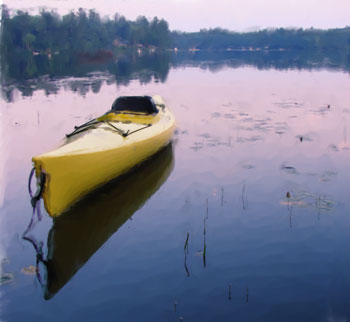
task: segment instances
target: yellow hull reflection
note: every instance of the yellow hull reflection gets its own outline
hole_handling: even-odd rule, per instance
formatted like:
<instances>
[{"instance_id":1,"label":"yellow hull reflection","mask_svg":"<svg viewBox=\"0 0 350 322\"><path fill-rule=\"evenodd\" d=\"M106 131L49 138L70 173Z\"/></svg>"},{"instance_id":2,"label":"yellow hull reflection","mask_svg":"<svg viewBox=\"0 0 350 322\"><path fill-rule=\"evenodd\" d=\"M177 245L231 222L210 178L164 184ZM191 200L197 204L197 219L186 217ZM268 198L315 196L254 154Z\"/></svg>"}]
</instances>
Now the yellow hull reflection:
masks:
<instances>
[{"instance_id":1,"label":"yellow hull reflection","mask_svg":"<svg viewBox=\"0 0 350 322\"><path fill-rule=\"evenodd\" d=\"M53 297L107 240L113 234L161 187L171 173L174 164L172 146L170 144L129 173L116 179L90 194L75 204L63 215L55 219L52 227L48 235L48 257L45 263L47 270L47 278L44 299L49 299Z\"/></svg>"}]
</instances>

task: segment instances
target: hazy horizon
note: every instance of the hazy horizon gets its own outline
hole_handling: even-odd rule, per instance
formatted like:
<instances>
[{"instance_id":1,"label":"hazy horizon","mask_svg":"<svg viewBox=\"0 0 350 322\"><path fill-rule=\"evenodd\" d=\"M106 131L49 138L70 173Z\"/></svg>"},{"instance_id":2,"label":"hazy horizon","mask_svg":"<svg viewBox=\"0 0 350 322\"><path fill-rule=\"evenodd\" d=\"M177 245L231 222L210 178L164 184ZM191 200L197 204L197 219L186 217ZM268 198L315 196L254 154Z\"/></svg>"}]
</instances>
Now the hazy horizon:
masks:
<instances>
[{"instance_id":1,"label":"hazy horizon","mask_svg":"<svg viewBox=\"0 0 350 322\"><path fill-rule=\"evenodd\" d=\"M234 1L224 0L218 0L214 2L206 0L171 0L166 2L159 0L151 0L147 1L135 0L110 2L106 0L102 0L97 3L91 0L52 0L48 1L40 0L6 0L2 2L11 9L22 9L27 10L31 13L37 13L39 8L54 9L61 15L65 14L72 10L76 10L81 7L88 10L95 9L102 16L112 17L116 13L125 16L128 20L133 20L142 15L148 18L158 17L167 20L170 29L188 32L198 31L204 28L214 28L218 27L234 31L243 32L255 31L260 29L279 28L307 28L324 29L343 28L350 25L348 14L350 10L350 1L338 0L334 1L328 0L319 1L313 0L303 0L288 1L268 0L264 1L256 0L238 0Z\"/></svg>"}]
</instances>

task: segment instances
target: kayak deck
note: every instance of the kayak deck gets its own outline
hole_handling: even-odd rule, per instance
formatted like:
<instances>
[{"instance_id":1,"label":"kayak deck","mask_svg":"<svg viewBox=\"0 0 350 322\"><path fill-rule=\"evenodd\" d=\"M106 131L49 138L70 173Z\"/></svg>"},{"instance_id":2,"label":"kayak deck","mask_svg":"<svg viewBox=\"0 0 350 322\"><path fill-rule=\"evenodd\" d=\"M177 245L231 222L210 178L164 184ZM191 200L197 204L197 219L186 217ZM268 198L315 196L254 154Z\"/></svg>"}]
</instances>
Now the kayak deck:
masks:
<instances>
[{"instance_id":1,"label":"kayak deck","mask_svg":"<svg viewBox=\"0 0 350 322\"><path fill-rule=\"evenodd\" d=\"M59 148L33 158L37 176L43 171L46 175L46 180L43 195L44 203L47 211L53 217L60 215L64 210L91 190L126 172L155 153L169 142L173 133L175 125L174 117L168 108L162 107L155 116L135 115L131 114L128 120L128 115L123 114L123 120L118 119L120 113L116 114L117 119L113 119L111 113L101 116L99 122L90 128L66 138ZM141 119L143 122L134 122Z\"/></svg>"}]
</instances>

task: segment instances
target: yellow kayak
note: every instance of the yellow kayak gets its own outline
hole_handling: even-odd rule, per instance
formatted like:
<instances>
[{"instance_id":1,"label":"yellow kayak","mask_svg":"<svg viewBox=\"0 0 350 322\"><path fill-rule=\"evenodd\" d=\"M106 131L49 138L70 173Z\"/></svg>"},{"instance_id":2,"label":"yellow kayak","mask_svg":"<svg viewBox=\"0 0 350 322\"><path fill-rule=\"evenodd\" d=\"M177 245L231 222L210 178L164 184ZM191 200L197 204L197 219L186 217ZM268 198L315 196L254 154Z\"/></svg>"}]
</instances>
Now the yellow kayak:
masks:
<instances>
[{"instance_id":1,"label":"yellow kayak","mask_svg":"<svg viewBox=\"0 0 350 322\"><path fill-rule=\"evenodd\" d=\"M113 104L111 110L102 116L75 128L72 133L67 134L63 144L52 151L32 158L37 179L45 175L45 183L43 187L42 196L46 209L50 216L57 217L76 201L95 188L126 172L158 151L170 141L175 128L175 119L173 114L165 105L160 96L128 96L118 98Z\"/></svg>"}]
</instances>

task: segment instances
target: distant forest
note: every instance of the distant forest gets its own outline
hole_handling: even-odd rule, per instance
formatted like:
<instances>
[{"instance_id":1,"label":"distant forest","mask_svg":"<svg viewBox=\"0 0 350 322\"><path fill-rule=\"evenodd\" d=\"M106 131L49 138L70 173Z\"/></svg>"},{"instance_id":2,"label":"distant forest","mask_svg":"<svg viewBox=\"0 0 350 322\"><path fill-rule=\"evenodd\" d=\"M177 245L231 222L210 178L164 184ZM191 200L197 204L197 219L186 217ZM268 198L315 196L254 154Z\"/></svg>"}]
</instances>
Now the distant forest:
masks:
<instances>
[{"instance_id":1,"label":"distant forest","mask_svg":"<svg viewBox=\"0 0 350 322\"><path fill-rule=\"evenodd\" d=\"M213 29L203 29L198 32L187 33L177 32L172 32L171 37L171 43L179 49L206 50L299 50L345 50L350 52L350 27L326 30L312 29L287 29L281 28L269 30L263 30L255 32L243 33L233 32L219 28Z\"/></svg>"},{"instance_id":2,"label":"distant forest","mask_svg":"<svg viewBox=\"0 0 350 322\"><path fill-rule=\"evenodd\" d=\"M2 28L1 39L1 46L8 50L31 50L36 52L66 50L80 52L95 52L102 49L114 49L118 47L149 47L154 48L187 50L191 49L206 50L271 49L334 49L349 50L350 44L350 27L339 29L322 30L316 29L286 29L282 28L245 33L234 32L219 28L211 29L203 29L198 32L190 32L170 31L168 24L164 19L154 18L150 20L143 16L138 17L135 21L131 21L116 13L112 18L101 18L98 12L92 9L88 11L80 8L77 12L71 12L61 17L53 11L42 10L39 15L31 15L27 12L19 10L10 15L10 10L2 4L1 24Z\"/></svg>"},{"instance_id":3,"label":"distant forest","mask_svg":"<svg viewBox=\"0 0 350 322\"><path fill-rule=\"evenodd\" d=\"M168 23L163 19L154 18L150 20L143 16L138 17L135 21L131 21L117 14L112 17L102 17L94 10L87 11L82 9L61 16L53 11L42 10L39 14L33 15L21 10L13 11L2 4L1 9L1 23L0 48L2 79L26 79L45 74L54 75L64 74L68 66L72 66L82 63L93 63L118 62L123 63L121 69L131 65L140 55L151 54L162 52L176 51L225 51L229 52L260 51L264 52L275 51L339 51L350 60L350 27L328 30L306 29L286 29L282 28L245 33L234 32L218 28L212 29L203 29L198 32L188 32L170 31Z\"/></svg>"}]
</instances>

